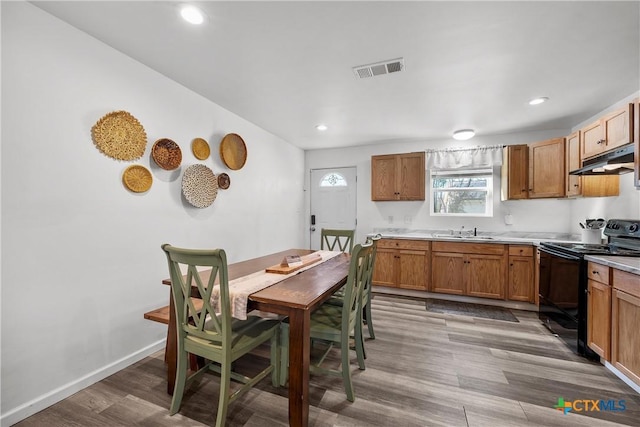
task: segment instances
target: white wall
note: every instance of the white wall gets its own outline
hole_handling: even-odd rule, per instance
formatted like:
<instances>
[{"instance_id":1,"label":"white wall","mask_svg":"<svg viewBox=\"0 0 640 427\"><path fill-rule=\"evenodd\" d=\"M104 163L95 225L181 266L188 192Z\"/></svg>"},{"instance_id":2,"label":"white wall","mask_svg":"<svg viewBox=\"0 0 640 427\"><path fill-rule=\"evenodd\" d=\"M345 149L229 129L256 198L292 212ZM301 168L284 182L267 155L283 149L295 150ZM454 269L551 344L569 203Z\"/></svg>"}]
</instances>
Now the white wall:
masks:
<instances>
[{"instance_id":1,"label":"white wall","mask_svg":"<svg viewBox=\"0 0 640 427\"><path fill-rule=\"evenodd\" d=\"M167 326L143 320L143 312L168 304L169 288L160 284L169 274L160 245L166 241L178 246L226 248L230 263L303 244L304 152L25 2L2 2L2 198L1 399L2 425L8 425L162 347ZM140 119L149 140L145 154L138 162L152 169L154 183L148 194L129 193L121 183L122 172L132 162L120 162L102 155L92 143L90 129L102 115L122 108ZM153 141L165 137L180 143L183 155L182 171L190 164L205 163L217 173L227 172L232 180L229 190L219 192L215 203L207 209L192 208L181 196L180 172L167 172L156 167L149 155ZM220 138L231 131L242 135L248 147L248 161L242 170L232 172L223 165L217 154ZM200 163L191 153L190 140L202 136L211 143L212 157Z\"/></svg>"},{"instance_id":2,"label":"white wall","mask_svg":"<svg viewBox=\"0 0 640 427\"><path fill-rule=\"evenodd\" d=\"M460 229L463 225L467 230L476 227L480 231L504 231L580 233L578 223L587 217L620 218L640 218L640 193L633 185L633 174L620 175L620 196L614 197L571 199L549 199L500 201L500 178L499 167L494 172L494 214L492 218L456 218L429 216L429 188L425 201L371 202L371 156L375 155L422 151L429 148L473 147L478 146L524 144L569 135L573 130L565 129L489 136L477 136L469 141L462 142L453 140L423 141L391 141L387 143L340 149L314 150L305 152L307 174L305 178L305 188L309 188L310 169L356 166L358 175L357 196L357 241L361 241L375 228L446 229ZM504 217L509 212L513 218L513 225L505 225ZM307 193L305 204L307 225L310 213Z\"/></svg>"}]
</instances>

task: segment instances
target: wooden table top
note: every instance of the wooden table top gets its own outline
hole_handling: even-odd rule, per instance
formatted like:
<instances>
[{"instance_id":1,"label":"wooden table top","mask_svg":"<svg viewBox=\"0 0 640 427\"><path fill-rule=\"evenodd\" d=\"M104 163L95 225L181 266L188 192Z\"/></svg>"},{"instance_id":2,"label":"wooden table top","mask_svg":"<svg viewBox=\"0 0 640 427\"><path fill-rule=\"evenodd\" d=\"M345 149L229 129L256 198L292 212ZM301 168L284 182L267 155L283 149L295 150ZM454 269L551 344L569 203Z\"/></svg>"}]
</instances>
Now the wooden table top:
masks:
<instances>
[{"instance_id":1,"label":"wooden table top","mask_svg":"<svg viewBox=\"0 0 640 427\"><path fill-rule=\"evenodd\" d=\"M328 289L336 290L346 283L346 279L350 258L349 254L342 254L290 277L282 281L250 295L249 300L259 303L272 303L277 300L281 305L312 310L325 300ZM228 265L228 275L230 281L259 271L280 263L286 255L305 255L315 252L314 250L300 249L289 249L283 251ZM211 270L205 270L200 273L203 280L207 281ZM162 280L162 284L171 285L170 279Z\"/></svg>"}]
</instances>

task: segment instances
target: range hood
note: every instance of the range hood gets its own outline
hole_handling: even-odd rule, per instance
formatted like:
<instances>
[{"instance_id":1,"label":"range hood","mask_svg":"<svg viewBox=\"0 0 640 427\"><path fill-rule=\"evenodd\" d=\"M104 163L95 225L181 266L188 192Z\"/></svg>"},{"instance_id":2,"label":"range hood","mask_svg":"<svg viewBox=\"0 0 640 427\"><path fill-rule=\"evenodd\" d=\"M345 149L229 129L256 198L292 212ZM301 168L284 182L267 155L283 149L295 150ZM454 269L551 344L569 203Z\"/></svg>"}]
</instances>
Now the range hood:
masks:
<instances>
[{"instance_id":1,"label":"range hood","mask_svg":"<svg viewBox=\"0 0 640 427\"><path fill-rule=\"evenodd\" d=\"M588 160L582 162L583 167L579 169L570 172L570 175L619 175L634 171L634 144L631 143Z\"/></svg>"}]
</instances>

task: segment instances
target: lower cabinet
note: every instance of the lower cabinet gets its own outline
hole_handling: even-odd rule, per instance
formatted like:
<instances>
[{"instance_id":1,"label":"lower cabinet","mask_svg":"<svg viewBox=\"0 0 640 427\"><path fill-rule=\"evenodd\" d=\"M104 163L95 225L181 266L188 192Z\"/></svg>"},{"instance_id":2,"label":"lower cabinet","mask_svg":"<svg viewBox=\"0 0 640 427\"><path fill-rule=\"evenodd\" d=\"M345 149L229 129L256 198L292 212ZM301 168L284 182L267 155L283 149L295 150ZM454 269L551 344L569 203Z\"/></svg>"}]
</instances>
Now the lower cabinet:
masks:
<instances>
[{"instance_id":1,"label":"lower cabinet","mask_svg":"<svg viewBox=\"0 0 640 427\"><path fill-rule=\"evenodd\" d=\"M505 245L497 244L465 243L434 241L432 245L431 264L431 291L445 293L499 299L504 299L507 279L507 268L508 253L505 249Z\"/></svg>"},{"instance_id":2,"label":"lower cabinet","mask_svg":"<svg viewBox=\"0 0 640 427\"><path fill-rule=\"evenodd\" d=\"M640 318L640 275L631 273L596 263L588 262L588 302L587 325L587 344L595 352L610 363L632 381L640 386Z\"/></svg>"},{"instance_id":3,"label":"lower cabinet","mask_svg":"<svg viewBox=\"0 0 640 427\"><path fill-rule=\"evenodd\" d=\"M427 291L428 289L429 254L430 242L425 240L385 239L381 239L377 244L377 254L374 269L373 284L385 286Z\"/></svg>"},{"instance_id":4,"label":"lower cabinet","mask_svg":"<svg viewBox=\"0 0 640 427\"><path fill-rule=\"evenodd\" d=\"M534 247L530 245L508 245L493 243L460 242L399 239L381 239L377 245L377 255L373 279L374 285L468 296L535 303L535 268Z\"/></svg>"},{"instance_id":5,"label":"lower cabinet","mask_svg":"<svg viewBox=\"0 0 640 427\"><path fill-rule=\"evenodd\" d=\"M431 291L452 294L463 295L466 293L465 279L465 268L466 262L464 253L452 253L448 252L432 251L431 260ZM440 242L433 242L434 247L438 248Z\"/></svg>"},{"instance_id":6,"label":"lower cabinet","mask_svg":"<svg viewBox=\"0 0 640 427\"><path fill-rule=\"evenodd\" d=\"M612 289L611 346L611 364L634 382L640 386L640 327L640 276L613 268L612 280L613 284Z\"/></svg>"},{"instance_id":7,"label":"lower cabinet","mask_svg":"<svg viewBox=\"0 0 640 427\"><path fill-rule=\"evenodd\" d=\"M596 353L601 357L608 361L610 360L611 324L611 295L612 295L609 277L610 273L609 267L595 263L589 262L588 265L587 328L587 345Z\"/></svg>"},{"instance_id":8,"label":"lower cabinet","mask_svg":"<svg viewBox=\"0 0 640 427\"><path fill-rule=\"evenodd\" d=\"M507 288L507 300L535 303L534 292L534 279L535 275L534 270L535 265L534 261L534 250L533 246L523 245L509 245L509 264Z\"/></svg>"}]
</instances>

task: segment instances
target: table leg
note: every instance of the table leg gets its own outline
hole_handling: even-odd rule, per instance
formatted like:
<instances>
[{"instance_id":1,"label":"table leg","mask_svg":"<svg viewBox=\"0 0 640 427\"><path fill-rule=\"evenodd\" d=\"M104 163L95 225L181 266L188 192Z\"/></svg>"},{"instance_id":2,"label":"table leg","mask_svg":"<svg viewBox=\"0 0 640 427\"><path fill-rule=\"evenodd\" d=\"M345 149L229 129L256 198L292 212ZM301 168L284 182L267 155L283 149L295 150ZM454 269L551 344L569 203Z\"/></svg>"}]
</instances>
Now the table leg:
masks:
<instances>
[{"instance_id":1,"label":"table leg","mask_svg":"<svg viewBox=\"0 0 640 427\"><path fill-rule=\"evenodd\" d=\"M310 311L302 309L295 309L290 311L289 320L289 425L305 427L308 426L309 411L309 375L310 353Z\"/></svg>"}]
</instances>

